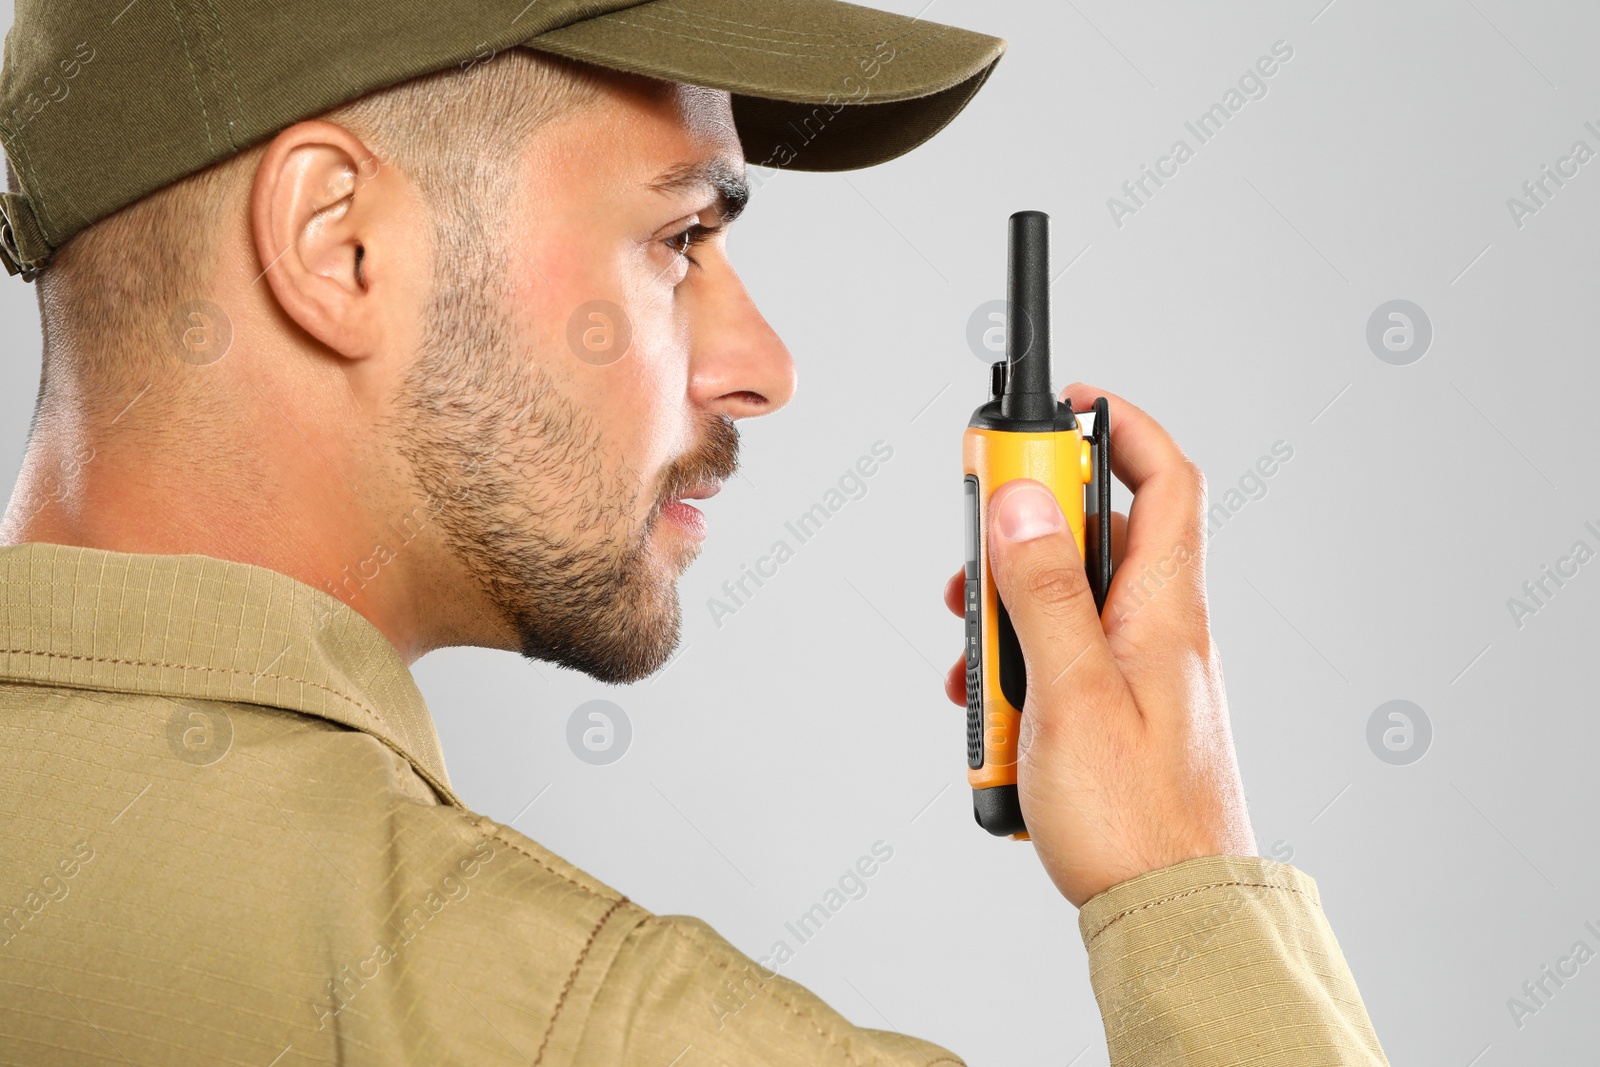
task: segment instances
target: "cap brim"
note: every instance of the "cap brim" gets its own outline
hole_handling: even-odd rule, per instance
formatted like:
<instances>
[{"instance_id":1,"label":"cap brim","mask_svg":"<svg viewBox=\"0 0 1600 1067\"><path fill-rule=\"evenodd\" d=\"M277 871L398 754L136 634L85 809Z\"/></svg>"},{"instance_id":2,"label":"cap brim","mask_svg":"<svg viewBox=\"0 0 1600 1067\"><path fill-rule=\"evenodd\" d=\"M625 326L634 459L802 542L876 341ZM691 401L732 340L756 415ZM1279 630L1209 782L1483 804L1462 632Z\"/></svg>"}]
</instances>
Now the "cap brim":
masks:
<instances>
[{"instance_id":1,"label":"cap brim","mask_svg":"<svg viewBox=\"0 0 1600 1067\"><path fill-rule=\"evenodd\" d=\"M728 91L746 161L754 165L813 171L837 171L866 167L892 159L920 145L949 123L983 85L1006 48L1003 39L834 0L652 0L537 35L523 46L622 71Z\"/></svg>"}]
</instances>

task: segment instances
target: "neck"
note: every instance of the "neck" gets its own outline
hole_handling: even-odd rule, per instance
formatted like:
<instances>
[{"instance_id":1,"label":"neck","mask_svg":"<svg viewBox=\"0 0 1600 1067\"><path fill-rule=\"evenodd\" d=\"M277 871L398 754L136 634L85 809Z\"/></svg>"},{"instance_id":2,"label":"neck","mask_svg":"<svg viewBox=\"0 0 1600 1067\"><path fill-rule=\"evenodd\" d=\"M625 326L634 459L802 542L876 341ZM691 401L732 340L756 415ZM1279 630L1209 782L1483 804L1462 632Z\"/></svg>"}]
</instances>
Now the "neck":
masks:
<instances>
[{"instance_id":1,"label":"neck","mask_svg":"<svg viewBox=\"0 0 1600 1067\"><path fill-rule=\"evenodd\" d=\"M249 382L243 391L250 401L234 403L243 367L254 360L246 352L238 355L234 369L207 384L220 387L203 395L155 380L125 405L103 404L108 413L88 413L68 389L44 397L12 498L0 526L0 543L44 542L132 553L195 554L270 568L342 600L382 631L408 665L433 648L463 642L463 633L482 635L486 618L475 589L454 567L428 508L412 500L411 480L355 447L365 428L338 383ZM442 582L459 591L453 596L437 596Z\"/></svg>"}]
</instances>

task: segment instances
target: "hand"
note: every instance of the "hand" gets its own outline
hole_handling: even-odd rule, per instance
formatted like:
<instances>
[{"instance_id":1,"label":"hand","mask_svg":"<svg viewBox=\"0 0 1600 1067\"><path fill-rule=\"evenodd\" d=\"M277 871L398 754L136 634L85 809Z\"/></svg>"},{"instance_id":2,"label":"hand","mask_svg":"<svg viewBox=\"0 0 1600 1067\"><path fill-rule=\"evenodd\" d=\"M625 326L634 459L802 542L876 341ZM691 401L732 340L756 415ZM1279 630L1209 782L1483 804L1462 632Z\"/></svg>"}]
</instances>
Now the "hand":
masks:
<instances>
[{"instance_id":1,"label":"hand","mask_svg":"<svg viewBox=\"0 0 1600 1067\"><path fill-rule=\"evenodd\" d=\"M1127 518L1113 516L1115 576L1100 617L1075 541L1051 493L1038 482L1021 478L1004 484L992 496L987 541L996 585L1017 631L1029 681L1018 741L1018 797L1031 839L1054 884L1075 906L1131 877L1204 855L1256 855L1231 735L1219 659L1210 635L1204 576L1205 488L1203 475L1158 423L1128 401L1076 383L1062 394L1079 411L1104 394L1110 405L1112 471L1135 495ZM965 657L946 676L947 696L965 707ZM964 571L958 571L944 590L947 606L962 616Z\"/></svg>"}]
</instances>

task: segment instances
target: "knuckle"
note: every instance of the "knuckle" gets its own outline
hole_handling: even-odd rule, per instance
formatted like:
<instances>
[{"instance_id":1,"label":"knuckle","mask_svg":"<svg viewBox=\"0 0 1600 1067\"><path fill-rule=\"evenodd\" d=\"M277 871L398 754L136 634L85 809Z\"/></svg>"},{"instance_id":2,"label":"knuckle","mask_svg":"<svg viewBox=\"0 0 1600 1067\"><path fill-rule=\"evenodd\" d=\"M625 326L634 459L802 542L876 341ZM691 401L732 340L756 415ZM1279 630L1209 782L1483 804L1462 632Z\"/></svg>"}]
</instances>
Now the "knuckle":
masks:
<instances>
[{"instance_id":1,"label":"knuckle","mask_svg":"<svg viewBox=\"0 0 1600 1067\"><path fill-rule=\"evenodd\" d=\"M1027 569L1020 577L1018 585L1021 596L1052 612L1074 609L1090 592L1086 579L1077 567L1060 565L1052 563Z\"/></svg>"}]
</instances>

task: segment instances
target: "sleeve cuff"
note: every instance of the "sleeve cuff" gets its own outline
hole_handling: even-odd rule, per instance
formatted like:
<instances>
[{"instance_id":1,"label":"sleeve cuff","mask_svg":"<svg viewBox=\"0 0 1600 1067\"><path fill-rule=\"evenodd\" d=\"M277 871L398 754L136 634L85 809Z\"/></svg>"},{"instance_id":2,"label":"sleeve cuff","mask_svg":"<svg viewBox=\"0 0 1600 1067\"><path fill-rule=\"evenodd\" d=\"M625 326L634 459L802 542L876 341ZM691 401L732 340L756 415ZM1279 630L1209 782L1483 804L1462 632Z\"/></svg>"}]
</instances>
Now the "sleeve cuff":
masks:
<instances>
[{"instance_id":1,"label":"sleeve cuff","mask_svg":"<svg viewBox=\"0 0 1600 1067\"><path fill-rule=\"evenodd\" d=\"M1255 857L1215 856L1186 861L1142 875L1117 885L1086 902L1079 915L1080 931L1087 948L1117 923L1140 918L1140 913L1156 909L1187 914L1197 909L1203 912L1215 905L1238 900L1246 888L1300 894L1320 912L1321 902L1314 879L1294 867ZM1224 893L1228 888L1240 889L1240 894ZM1193 901L1193 897L1207 897L1202 901Z\"/></svg>"},{"instance_id":2,"label":"sleeve cuff","mask_svg":"<svg viewBox=\"0 0 1600 1067\"><path fill-rule=\"evenodd\" d=\"M1220 856L1187 861L1131 879L1089 900L1079 912L1080 933L1089 952L1091 981L1102 1012L1112 1063L1122 1067L1153 1067L1169 1065L1386 1065L1351 974L1322 911L1316 882L1297 868L1254 857Z\"/></svg>"}]
</instances>

